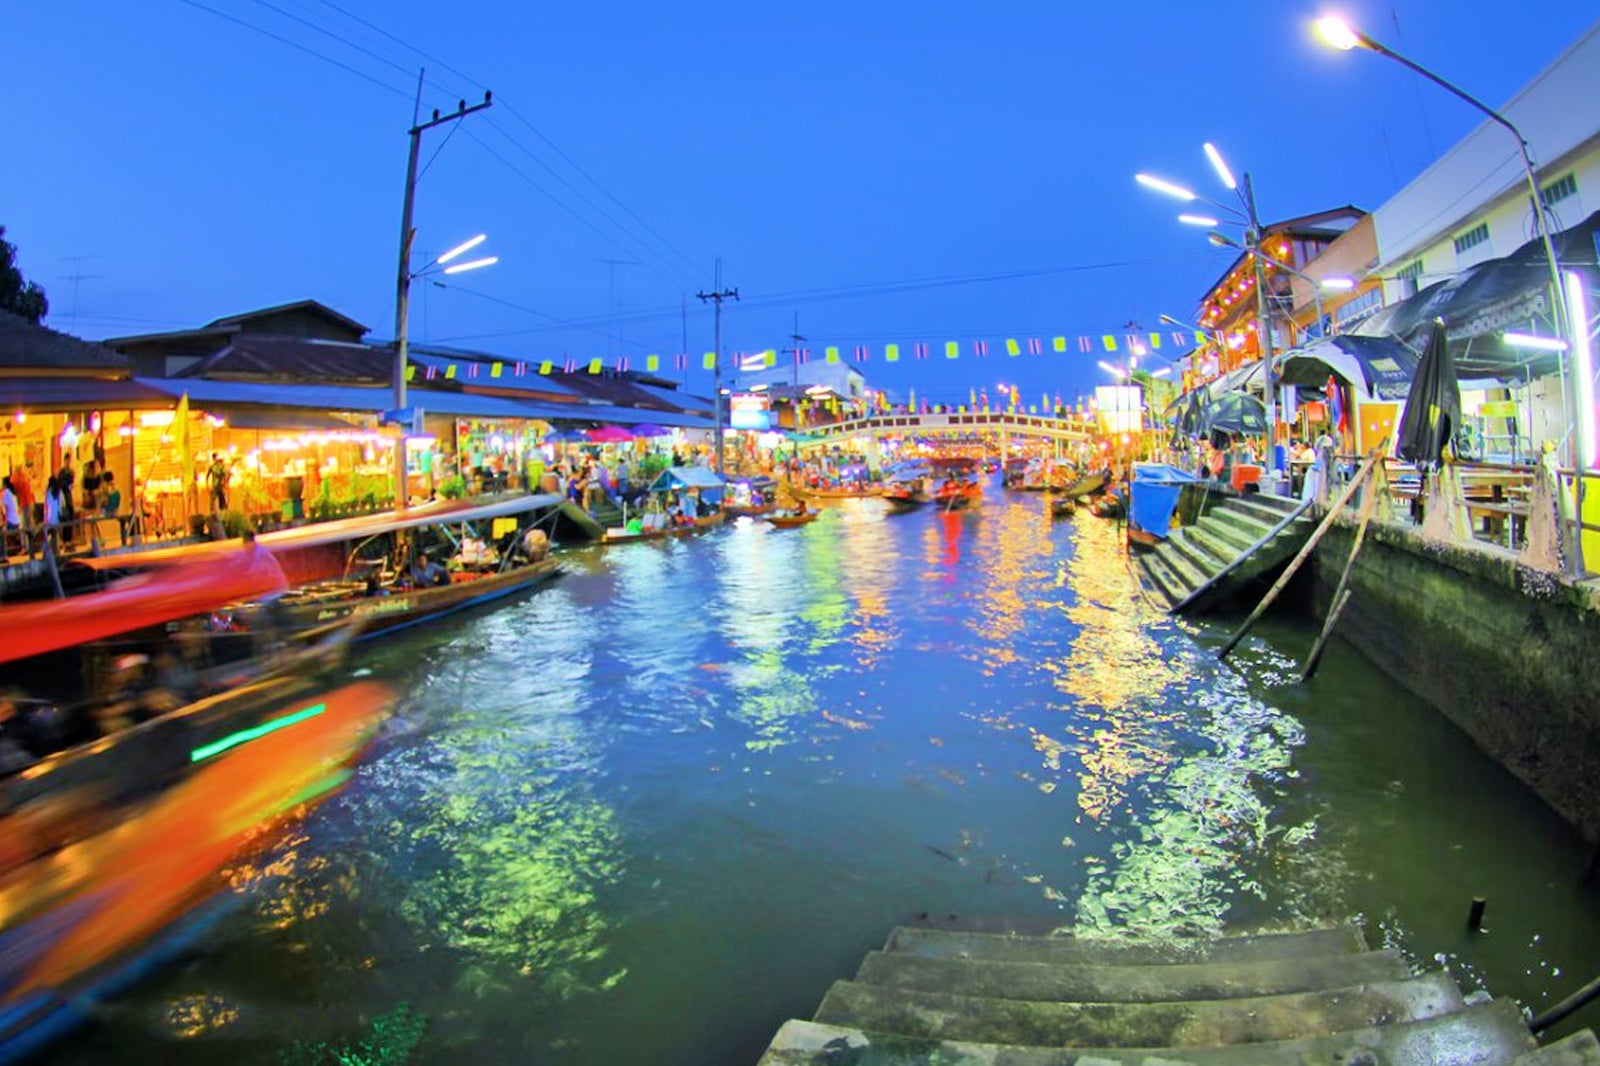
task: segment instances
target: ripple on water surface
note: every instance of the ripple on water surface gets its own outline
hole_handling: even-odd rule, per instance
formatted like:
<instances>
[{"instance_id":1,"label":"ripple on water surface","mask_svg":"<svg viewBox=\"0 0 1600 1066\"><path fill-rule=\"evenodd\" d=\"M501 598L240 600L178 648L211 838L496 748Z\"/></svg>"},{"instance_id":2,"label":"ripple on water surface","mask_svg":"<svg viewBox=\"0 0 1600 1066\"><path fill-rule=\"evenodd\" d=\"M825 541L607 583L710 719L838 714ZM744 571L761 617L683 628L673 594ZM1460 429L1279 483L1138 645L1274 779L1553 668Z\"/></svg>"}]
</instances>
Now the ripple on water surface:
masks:
<instances>
[{"instance_id":1,"label":"ripple on water surface","mask_svg":"<svg viewBox=\"0 0 1600 1066\"><path fill-rule=\"evenodd\" d=\"M145 992L100 1034L68 1051L85 1061L112 1045L123 1061L259 1061L669 1063L753 1061L783 1017L810 1016L825 989L911 914L1007 915L1111 935L1213 933L1239 921L1339 919L1356 912L1425 959L1439 953L1531 999L1600 943L1582 891L1539 896L1564 936L1556 951L1528 923L1507 923L1516 943L1498 956L1455 943L1435 920L1435 898L1471 895L1458 880L1509 857L1508 894L1566 873L1575 846L1537 805L1511 799L1515 821L1481 815L1515 791L1431 714L1337 648L1312 687L1284 683L1305 635L1289 626L1245 642L1238 672L1215 662L1211 630L1167 619L1142 602L1111 524L1052 522L1039 497L992 497L978 513L887 515L875 501L827 507L819 521L792 531L744 520L702 538L572 553L567 576L532 597L412 633L374 649L364 665L408 688L403 708L351 787L235 880L260 886L247 913L218 929L203 960ZM1456 831L1455 817L1482 817L1496 843L1444 870L1397 872L1404 848ZM1411 776L1413 790L1446 791L1451 775L1482 786L1468 807L1396 802L1384 782ZM1395 737L1451 762L1424 781L1396 765Z\"/></svg>"}]
</instances>

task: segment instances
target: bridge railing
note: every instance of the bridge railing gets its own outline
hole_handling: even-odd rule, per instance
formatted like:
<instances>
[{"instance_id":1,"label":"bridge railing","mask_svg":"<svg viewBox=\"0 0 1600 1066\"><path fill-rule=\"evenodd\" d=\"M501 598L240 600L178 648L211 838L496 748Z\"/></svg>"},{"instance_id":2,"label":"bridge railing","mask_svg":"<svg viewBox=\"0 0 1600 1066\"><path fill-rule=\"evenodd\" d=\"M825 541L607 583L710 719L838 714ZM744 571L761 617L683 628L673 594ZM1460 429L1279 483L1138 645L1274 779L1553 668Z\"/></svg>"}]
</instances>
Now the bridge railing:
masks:
<instances>
[{"instance_id":1,"label":"bridge railing","mask_svg":"<svg viewBox=\"0 0 1600 1066\"><path fill-rule=\"evenodd\" d=\"M1089 440L1094 431L1092 419L1073 416L1064 418L1004 411L998 412L959 412L873 415L807 428L806 432L813 437L828 438L897 431L945 432L963 430L1009 431L1027 434Z\"/></svg>"}]
</instances>

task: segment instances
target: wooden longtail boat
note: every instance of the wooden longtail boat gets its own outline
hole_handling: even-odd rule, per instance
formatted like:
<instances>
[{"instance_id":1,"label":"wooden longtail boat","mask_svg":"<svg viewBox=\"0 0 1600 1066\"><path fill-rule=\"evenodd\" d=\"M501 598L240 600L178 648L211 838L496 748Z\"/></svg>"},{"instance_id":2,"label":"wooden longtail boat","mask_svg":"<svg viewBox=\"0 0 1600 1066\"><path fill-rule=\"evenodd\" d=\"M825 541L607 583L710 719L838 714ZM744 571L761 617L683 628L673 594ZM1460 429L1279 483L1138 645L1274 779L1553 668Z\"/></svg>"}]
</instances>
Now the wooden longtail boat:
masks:
<instances>
[{"instance_id":1,"label":"wooden longtail boat","mask_svg":"<svg viewBox=\"0 0 1600 1066\"><path fill-rule=\"evenodd\" d=\"M94 1011L148 971L179 956L183 948L239 898L222 877L223 868L260 844L262 828L299 816L342 784L396 696L384 685L368 681L315 692L315 703L296 712L290 703L278 727L258 732L212 754L201 753L196 771L181 785L129 809L115 826L82 838L65 861L53 858L33 864L0 881L5 923L0 932L0 1062L29 1057L92 1018ZM20 816L3 820L8 833Z\"/></svg>"},{"instance_id":2,"label":"wooden longtail boat","mask_svg":"<svg viewBox=\"0 0 1600 1066\"><path fill-rule=\"evenodd\" d=\"M794 514L773 514L766 516L765 521L778 528L792 528L804 525L814 521L819 517L818 512L810 511Z\"/></svg>"},{"instance_id":3,"label":"wooden longtail boat","mask_svg":"<svg viewBox=\"0 0 1600 1066\"><path fill-rule=\"evenodd\" d=\"M1058 490L1058 495L1066 499L1074 500L1097 492L1105 486L1108 480L1105 471L1084 475L1063 489Z\"/></svg>"},{"instance_id":4,"label":"wooden longtail boat","mask_svg":"<svg viewBox=\"0 0 1600 1066\"><path fill-rule=\"evenodd\" d=\"M608 546L632 543L649 540L658 540L692 536L706 532L725 522L727 516L720 511L711 515L695 518L690 524L666 526L654 529L643 529L632 531L616 528L608 529L605 539L599 543Z\"/></svg>"},{"instance_id":5,"label":"wooden longtail boat","mask_svg":"<svg viewBox=\"0 0 1600 1066\"><path fill-rule=\"evenodd\" d=\"M883 498L889 505L893 513L906 513L919 509L933 501L933 497L924 492L909 490L896 490L883 493Z\"/></svg>"}]
</instances>

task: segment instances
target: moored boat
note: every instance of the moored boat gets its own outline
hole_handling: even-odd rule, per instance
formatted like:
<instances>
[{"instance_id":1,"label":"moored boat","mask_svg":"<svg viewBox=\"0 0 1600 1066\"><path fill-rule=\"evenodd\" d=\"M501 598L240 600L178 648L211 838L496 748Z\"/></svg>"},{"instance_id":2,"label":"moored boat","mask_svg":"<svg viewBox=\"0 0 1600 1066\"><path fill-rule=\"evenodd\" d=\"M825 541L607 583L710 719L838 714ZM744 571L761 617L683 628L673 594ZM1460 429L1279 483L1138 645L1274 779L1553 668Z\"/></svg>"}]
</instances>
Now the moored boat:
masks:
<instances>
[{"instance_id":1,"label":"moored boat","mask_svg":"<svg viewBox=\"0 0 1600 1066\"><path fill-rule=\"evenodd\" d=\"M720 511L712 514L695 518L685 523L652 527L644 527L634 530L620 527L608 529L606 537L601 543L607 546L612 546L640 541L667 539L692 536L709 531L724 523L728 517ZM767 515L768 521L773 516Z\"/></svg>"},{"instance_id":2,"label":"moored boat","mask_svg":"<svg viewBox=\"0 0 1600 1066\"><path fill-rule=\"evenodd\" d=\"M804 525L814 521L819 517L819 513L814 511L806 511L789 514L770 514L765 517L765 521L778 528L792 528Z\"/></svg>"}]
</instances>

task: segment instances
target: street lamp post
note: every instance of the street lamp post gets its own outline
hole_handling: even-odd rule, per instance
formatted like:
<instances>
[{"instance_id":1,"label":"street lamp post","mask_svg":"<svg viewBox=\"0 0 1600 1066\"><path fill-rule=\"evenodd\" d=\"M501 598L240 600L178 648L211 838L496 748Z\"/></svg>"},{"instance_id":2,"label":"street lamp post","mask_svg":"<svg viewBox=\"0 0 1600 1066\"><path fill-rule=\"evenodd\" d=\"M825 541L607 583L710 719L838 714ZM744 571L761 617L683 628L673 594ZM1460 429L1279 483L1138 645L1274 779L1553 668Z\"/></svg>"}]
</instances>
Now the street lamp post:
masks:
<instances>
[{"instance_id":1,"label":"street lamp post","mask_svg":"<svg viewBox=\"0 0 1600 1066\"><path fill-rule=\"evenodd\" d=\"M1535 230L1542 244L1550 275L1549 305L1557 336L1566 341L1573 336L1565 311L1561 271L1547 223L1542 196L1538 184L1530 144L1517 126L1504 115L1440 76L1355 29L1338 17L1330 16L1317 20L1316 30L1325 43L1344 52L1359 47L1391 59L1456 96L1508 131L1517 142L1534 218ZM1566 366L1563 360L1563 394L1567 391L1565 386Z\"/></svg>"},{"instance_id":2,"label":"street lamp post","mask_svg":"<svg viewBox=\"0 0 1600 1066\"><path fill-rule=\"evenodd\" d=\"M1250 174L1246 172L1236 179L1217 148L1209 142L1202 147L1220 182L1238 198L1242 211L1206 198L1181 185L1142 172L1134 177L1143 186L1185 202L1199 201L1219 210L1229 221L1242 226L1244 239L1242 247L1250 254L1257 297L1257 323L1258 345L1263 362L1264 408L1269 437L1267 444L1268 463L1275 479L1285 474L1278 461L1276 445L1276 387L1272 364L1272 343L1269 314L1264 289L1264 265L1260 250L1262 235ZM1209 227L1218 224L1221 220L1203 216L1184 214L1178 219L1186 224Z\"/></svg>"},{"instance_id":3,"label":"street lamp post","mask_svg":"<svg viewBox=\"0 0 1600 1066\"><path fill-rule=\"evenodd\" d=\"M1347 291L1355 285L1352 279L1341 277L1318 279L1300 271L1284 261L1263 252L1258 248L1255 254L1273 266L1308 283L1312 295L1319 331L1324 317L1323 305L1320 296L1320 291ZM1211 243L1220 247L1242 248L1239 244L1220 232L1213 231L1207 235Z\"/></svg>"}]
</instances>

